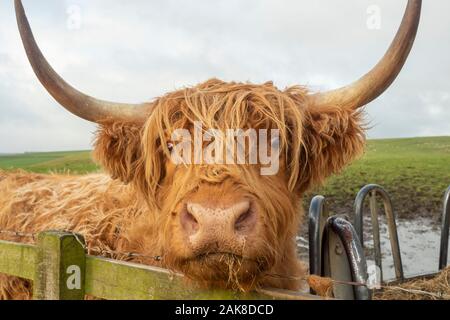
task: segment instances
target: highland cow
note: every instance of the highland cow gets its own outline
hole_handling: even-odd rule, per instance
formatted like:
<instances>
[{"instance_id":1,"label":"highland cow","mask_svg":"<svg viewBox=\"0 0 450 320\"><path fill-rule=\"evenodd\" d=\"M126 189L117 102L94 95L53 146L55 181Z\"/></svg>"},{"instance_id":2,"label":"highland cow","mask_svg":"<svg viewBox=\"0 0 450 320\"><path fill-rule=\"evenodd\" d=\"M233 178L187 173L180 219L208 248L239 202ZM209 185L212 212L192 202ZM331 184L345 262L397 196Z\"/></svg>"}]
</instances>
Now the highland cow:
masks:
<instances>
[{"instance_id":1,"label":"highland cow","mask_svg":"<svg viewBox=\"0 0 450 320\"><path fill-rule=\"evenodd\" d=\"M339 171L364 151L365 129L362 107L382 94L390 85L403 67L414 41L420 17L421 0L409 0L403 21L391 46L380 62L366 75L351 85L330 92L310 93L305 87L293 86L281 91L270 82L260 85L209 80L199 85L170 93L145 104L122 104L99 100L83 94L65 82L50 66L36 44L20 0L15 0L17 20L23 43L30 62L39 80L52 96L67 110L84 119L99 124L93 154L106 173L80 176L0 172L0 230L11 230L32 233L50 229L72 230L85 236L89 253L125 259L119 252L132 252L144 255L128 258L141 263L161 266L184 273L188 278L205 285L245 290L261 286L298 290L306 270L296 256L296 235L303 216L301 200L304 193ZM200 122L207 129L278 130L279 169L274 175L261 175L261 163L225 164L175 164L170 158L174 143L170 136L177 128L193 132L195 122ZM0 299L29 298L32 284L22 279L0 275ZM32 241L32 239L2 234L3 239L15 241ZM161 262L145 257L162 256Z\"/></svg>"}]
</instances>

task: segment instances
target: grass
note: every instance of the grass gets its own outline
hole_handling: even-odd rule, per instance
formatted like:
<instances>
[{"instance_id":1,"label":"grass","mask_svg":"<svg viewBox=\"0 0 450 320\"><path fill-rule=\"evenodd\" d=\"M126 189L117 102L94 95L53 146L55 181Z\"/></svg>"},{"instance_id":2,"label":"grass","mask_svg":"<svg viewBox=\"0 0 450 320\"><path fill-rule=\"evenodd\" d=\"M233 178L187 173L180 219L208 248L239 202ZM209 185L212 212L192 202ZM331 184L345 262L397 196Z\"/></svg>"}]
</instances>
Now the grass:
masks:
<instances>
[{"instance_id":1,"label":"grass","mask_svg":"<svg viewBox=\"0 0 450 320\"><path fill-rule=\"evenodd\" d=\"M431 137L429 138L420 138L377 140L369 141L366 152L363 158L355 162L340 174L329 179L324 187L315 190L314 194L320 193L326 196L330 205L330 209L342 213L349 213L353 211L353 200L360 188L369 183L374 183L383 186L389 193L393 201L394 209L399 216L422 215L431 215L435 217L439 216L442 211L442 200L445 191L450 184L450 137Z\"/></svg>"},{"instance_id":2,"label":"grass","mask_svg":"<svg viewBox=\"0 0 450 320\"><path fill-rule=\"evenodd\" d=\"M0 169L7 170L11 170L22 169L27 171L40 173L59 172L59 173L63 172L75 174L85 174L99 170L99 168L92 160L90 151L69 151L65 152L28 153L11 155L0 155Z\"/></svg>"},{"instance_id":3,"label":"grass","mask_svg":"<svg viewBox=\"0 0 450 320\"><path fill-rule=\"evenodd\" d=\"M360 188L369 183L381 184L391 194L395 211L402 216L415 215L428 215L439 216L442 209L442 198L445 191L450 182L450 137L432 137L428 138L394 139L384 140L372 140L368 142L367 151L363 158L355 162L340 174L329 179L326 185L310 193L305 199L306 208L312 196L319 193L327 197L331 211L335 213L346 213L350 214L353 210L353 200ZM30 153L15 155L6 155L0 156L0 169L8 170L21 169L33 172L45 173L50 172L69 172L75 174L82 174L100 170L93 162L89 151Z\"/></svg>"}]
</instances>

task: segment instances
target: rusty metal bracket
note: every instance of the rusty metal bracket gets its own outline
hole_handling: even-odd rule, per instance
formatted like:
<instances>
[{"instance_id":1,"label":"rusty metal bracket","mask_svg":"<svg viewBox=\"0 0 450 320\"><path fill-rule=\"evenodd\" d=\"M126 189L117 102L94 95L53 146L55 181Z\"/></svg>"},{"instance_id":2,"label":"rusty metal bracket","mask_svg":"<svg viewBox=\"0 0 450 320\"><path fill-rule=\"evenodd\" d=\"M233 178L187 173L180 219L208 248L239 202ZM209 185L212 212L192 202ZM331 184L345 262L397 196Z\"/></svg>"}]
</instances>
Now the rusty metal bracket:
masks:
<instances>
[{"instance_id":1,"label":"rusty metal bracket","mask_svg":"<svg viewBox=\"0 0 450 320\"><path fill-rule=\"evenodd\" d=\"M312 200L309 213L309 235L310 257L310 273L321 276L328 277L343 282L334 286L334 295L337 299L356 300L367 300L371 298L371 293L365 284L367 283L367 267L362 245L352 224L344 216L335 216L329 217L324 196L317 196ZM362 285L356 286L345 283L358 283Z\"/></svg>"},{"instance_id":2,"label":"rusty metal bracket","mask_svg":"<svg viewBox=\"0 0 450 320\"><path fill-rule=\"evenodd\" d=\"M441 232L440 251L439 266L439 270L443 270L447 266L448 260L448 252L449 238L450 216L450 186L446 192L444 198L444 202Z\"/></svg>"},{"instance_id":3,"label":"rusty metal bracket","mask_svg":"<svg viewBox=\"0 0 450 320\"><path fill-rule=\"evenodd\" d=\"M334 289L334 296L339 299L354 300L367 300L371 299L371 292L366 285L368 280L367 267L363 249L353 226L345 217L337 216L328 217L327 225L324 236L323 261L323 276L328 277L342 282L342 284L335 284ZM345 282L352 283L357 283L362 285L355 285L345 284Z\"/></svg>"},{"instance_id":4,"label":"rusty metal bracket","mask_svg":"<svg viewBox=\"0 0 450 320\"><path fill-rule=\"evenodd\" d=\"M375 265L379 268L381 281L383 281L382 266L382 259L380 233L378 215L377 196L380 196L383 201L386 218L388 226L391 247L394 263L396 279L402 281L404 280L404 275L399 243L395 216L393 211L392 204L389 194L379 185L371 184L362 188L357 195L355 202L355 221L354 223L357 235L361 241L362 246L364 249L363 226L364 204L366 198L370 195L370 207L375 259Z\"/></svg>"}]
</instances>

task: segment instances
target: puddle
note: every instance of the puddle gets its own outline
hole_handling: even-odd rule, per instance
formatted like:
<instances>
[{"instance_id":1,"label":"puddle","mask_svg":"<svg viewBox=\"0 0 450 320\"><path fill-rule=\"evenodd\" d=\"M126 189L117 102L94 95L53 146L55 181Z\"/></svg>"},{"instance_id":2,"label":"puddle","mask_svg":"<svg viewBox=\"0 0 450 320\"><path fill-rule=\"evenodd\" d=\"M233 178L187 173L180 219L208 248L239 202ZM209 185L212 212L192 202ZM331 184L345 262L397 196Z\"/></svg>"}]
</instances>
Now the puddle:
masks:
<instances>
[{"instance_id":1,"label":"puddle","mask_svg":"<svg viewBox=\"0 0 450 320\"><path fill-rule=\"evenodd\" d=\"M425 273L433 273L438 271L440 236L440 226L435 223L432 219L424 218L416 218L412 219L397 219L397 228L403 265L404 273L406 277L412 276ZM380 216L380 231L381 247L383 259L383 276L385 280L394 279L395 274L387 226L384 218ZM365 237L366 255L368 265L373 264L373 247L371 230L369 229L370 223L370 217L365 223L366 229L364 239ZM302 261L308 261L308 245L307 240L303 237L297 237L298 250L299 256Z\"/></svg>"},{"instance_id":2,"label":"puddle","mask_svg":"<svg viewBox=\"0 0 450 320\"><path fill-rule=\"evenodd\" d=\"M437 272L438 270L440 239L440 226L436 224L433 220L425 218L416 218L412 219L397 219L397 230L399 239L402 262L405 278L419 274ZM394 267L387 226L384 219L380 219L381 247L383 259L383 275L385 280L394 279L395 275ZM374 248L371 241L372 236L366 233L365 237L366 239L365 243L368 249ZM368 264L373 263L373 259L368 256Z\"/></svg>"}]
</instances>

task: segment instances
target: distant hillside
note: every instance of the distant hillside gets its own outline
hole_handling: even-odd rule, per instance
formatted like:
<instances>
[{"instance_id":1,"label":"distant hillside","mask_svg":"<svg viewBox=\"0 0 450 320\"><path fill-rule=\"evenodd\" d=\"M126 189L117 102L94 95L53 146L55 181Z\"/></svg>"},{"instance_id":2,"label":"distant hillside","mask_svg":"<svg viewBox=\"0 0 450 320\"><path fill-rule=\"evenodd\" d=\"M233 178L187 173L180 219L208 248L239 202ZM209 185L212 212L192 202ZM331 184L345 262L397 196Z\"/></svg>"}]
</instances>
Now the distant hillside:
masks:
<instances>
[{"instance_id":1,"label":"distant hillside","mask_svg":"<svg viewBox=\"0 0 450 320\"><path fill-rule=\"evenodd\" d=\"M439 219L442 212L442 200L445 191L450 184L450 137L432 137L428 138L420 138L377 140L369 141L366 153L363 158L355 162L340 175L330 178L325 186L314 193L321 193L327 197L332 211L349 214L353 212L353 201L360 188L369 183L373 183L381 185L391 194L395 210L400 216L421 215L431 215ZM308 201L309 197L304 201Z\"/></svg>"},{"instance_id":2,"label":"distant hillside","mask_svg":"<svg viewBox=\"0 0 450 320\"><path fill-rule=\"evenodd\" d=\"M33 172L43 173L52 172L64 172L76 174L84 174L98 170L98 168L92 161L90 151L69 151L67 152L57 152L35 153L29 153L10 155L0 155L0 169L8 170L21 169Z\"/></svg>"}]
</instances>

